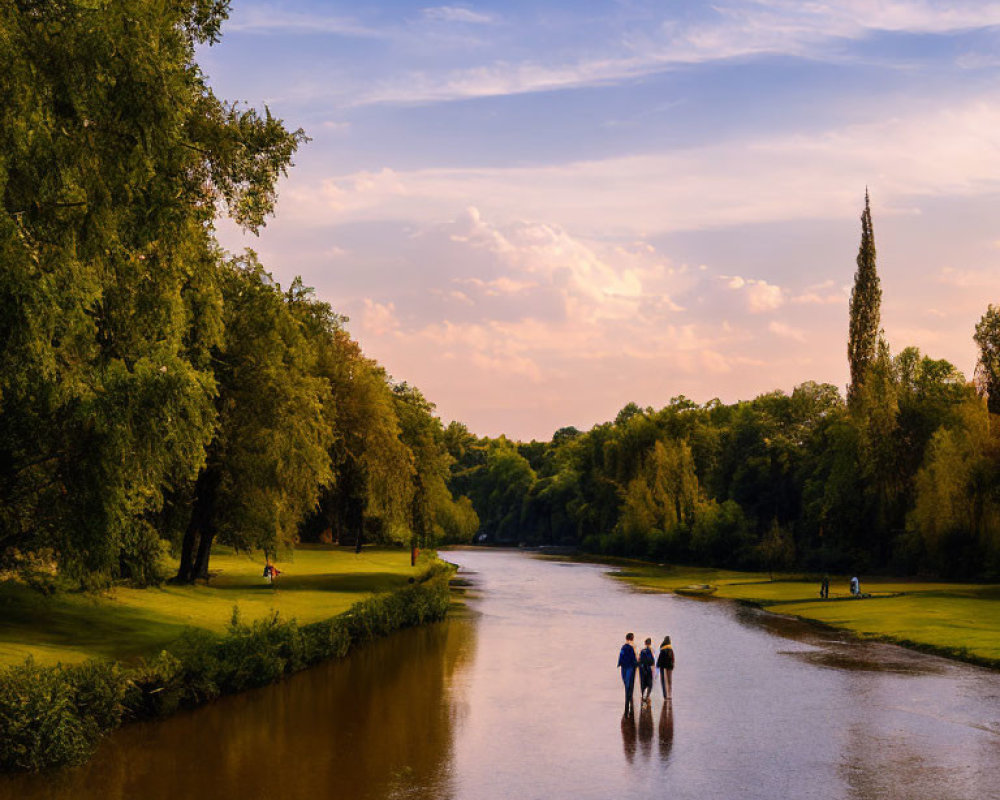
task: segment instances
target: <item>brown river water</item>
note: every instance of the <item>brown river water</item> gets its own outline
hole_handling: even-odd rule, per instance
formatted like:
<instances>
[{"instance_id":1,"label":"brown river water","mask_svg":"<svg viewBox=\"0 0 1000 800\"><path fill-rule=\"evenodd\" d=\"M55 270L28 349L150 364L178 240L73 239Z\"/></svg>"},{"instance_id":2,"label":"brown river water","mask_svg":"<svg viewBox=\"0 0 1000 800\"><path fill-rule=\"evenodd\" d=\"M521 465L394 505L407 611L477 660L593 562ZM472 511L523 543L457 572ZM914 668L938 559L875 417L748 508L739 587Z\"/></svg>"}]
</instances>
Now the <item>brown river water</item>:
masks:
<instances>
[{"instance_id":1,"label":"brown river water","mask_svg":"<svg viewBox=\"0 0 1000 800\"><path fill-rule=\"evenodd\" d=\"M153 723L126 726L105 741L89 765L51 775L1 779L0 798L139 798L420 799L495 800L646 798L797 799L995 800L1000 797L1000 674L887 645L865 643L724 602L636 592L606 576L607 567L551 561L516 552L464 550L448 553L471 582L467 611L443 623L394 635L338 661L303 672L279 684ZM614 664L626 630L655 641L670 633L677 653L673 703L664 704L657 688L651 707L623 719L623 688Z\"/></svg>"}]
</instances>

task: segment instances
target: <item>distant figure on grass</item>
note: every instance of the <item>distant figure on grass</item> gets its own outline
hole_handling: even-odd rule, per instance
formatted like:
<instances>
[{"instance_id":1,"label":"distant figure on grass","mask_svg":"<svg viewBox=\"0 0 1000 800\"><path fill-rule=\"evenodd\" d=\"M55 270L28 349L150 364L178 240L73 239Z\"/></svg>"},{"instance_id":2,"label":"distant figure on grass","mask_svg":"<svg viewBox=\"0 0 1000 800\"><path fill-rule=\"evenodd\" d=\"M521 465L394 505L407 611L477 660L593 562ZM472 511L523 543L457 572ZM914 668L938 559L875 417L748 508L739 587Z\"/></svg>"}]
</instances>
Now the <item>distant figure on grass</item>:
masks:
<instances>
[{"instance_id":1,"label":"distant figure on grass","mask_svg":"<svg viewBox=\"0 0 1000 800\"><path fill-rule=\"evenodd\" d=\"M853 597L860 597L860 585L859 580L856 576L851 578L850 583L850 592Z\"/></svg>"},{"instance_id":2,"label":"distant figure on grass","mask_svg":"<svg viewBox=\"0 0 1000 800\"><path fill-rule=\"evenodd\" d=\"M621 671L621 676L625 690L625 715L634 714L633 701L635 673L638 660L634 644L634 634L630 631L626 636L626 640L619 651L618 666Z\"/></svg>"},{"instance_id":3,"label":"distant figure on grass","mask_svg":"<svg viewBox=\"0 0 1000 800\"><path fill-rule=\"evenodd\" d=\"M672 699L672 674L675 664L675 655L672 646L670 636L664 636L656 663L659 675L664 698L666 701Z\"/></svg>"},{"instance_id":4,"label":"distant figure on grass","mask_svg":"<svg viewBox=\"0 0 1000 800\"><path fill-rule=\"evenodd\" d=\"M268 559L264 568L263 575L266 582L270 585L272 585L277 576L281 574L277 567L273 565L269 559Z\"/></svg>"},{"instance_id":5,"label":"distant figure on grass","mask_svg":"<svg viewBox=\"0 0 1000 800\"><path fill-rule=\"evenodd\" d=\"M829 599L829 577L825 574L821 580L820 595L821 599Z\"/></svg>"},{"instance_id":6,"label":"distant figure on grass","mask_svg":"<svg viewBox=\"0 0 1000 800\"><path fill-rule=\"evenodd\" d=\"M651 638L647 638L644 643L645 647L639 652L639 668L641 695L641 701L644 703L650 702L653 684L653 671L656 660L651 648Z\"/></svg>"}]
</instances>

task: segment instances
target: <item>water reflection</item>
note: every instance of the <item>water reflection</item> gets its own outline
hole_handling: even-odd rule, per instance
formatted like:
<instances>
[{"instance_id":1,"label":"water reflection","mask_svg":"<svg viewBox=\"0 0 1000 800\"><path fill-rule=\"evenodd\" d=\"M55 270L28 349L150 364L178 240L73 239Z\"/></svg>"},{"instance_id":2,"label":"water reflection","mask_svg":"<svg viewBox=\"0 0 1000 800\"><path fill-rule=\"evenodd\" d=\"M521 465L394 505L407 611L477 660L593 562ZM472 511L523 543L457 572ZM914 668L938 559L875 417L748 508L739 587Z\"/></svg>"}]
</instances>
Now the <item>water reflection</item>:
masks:
<instances>
[{"instance_id":1,"label":"water reflection","mask_svg":"<svg viewBox=\"0 0 1000 800\"><path fill-rule=\"evenodd\" d=\"M302 672L281 684L216 702L209 706L156 723L127 726L108 739L88 765L51 776L24 776L0 785L0 797L133 799L139 798L250 797L272 796L287 798L383 798L387 797L446 798L453 795L446 770L454 747L454 729L461 716L461 703L450 703L451 689L473 650L475 626L468 618L406 631L356 651L350 658Z\"/></svg>"},{"instance_id":2,"label":"water reflection","mask_svg":"<svg viewBox=\"0 0 1000 800\"><path fill-rule=\"evenodd\" d=\"M673 707L672 702L664 702L661 709L658 726L660 760L665 764L669 762L672 747L674 738L674 726Z\"/></svg>"},{"instance_id":3,"label":"water reflection","mask_svg":"<svg viewBox=\"0 0 1000 800\"><path fill-rule=\"evenodd\" d=\"M621 716L621 730L625 759L630 764L634 763L637 746L637 735L636 722L634 714L627 711Z\"/></svg>"},{"instance_id":4,"label":"water reflection","mask_svg":"<svg viewBox=\"0 0 1000 800\"><path fill-rule=\"evenodd\" d=\"M643 702L641 706L638 725L638 737L642 754L647 760L651 757L652 749L653 727L652 702Z\"/></svg>"}]
</instances>

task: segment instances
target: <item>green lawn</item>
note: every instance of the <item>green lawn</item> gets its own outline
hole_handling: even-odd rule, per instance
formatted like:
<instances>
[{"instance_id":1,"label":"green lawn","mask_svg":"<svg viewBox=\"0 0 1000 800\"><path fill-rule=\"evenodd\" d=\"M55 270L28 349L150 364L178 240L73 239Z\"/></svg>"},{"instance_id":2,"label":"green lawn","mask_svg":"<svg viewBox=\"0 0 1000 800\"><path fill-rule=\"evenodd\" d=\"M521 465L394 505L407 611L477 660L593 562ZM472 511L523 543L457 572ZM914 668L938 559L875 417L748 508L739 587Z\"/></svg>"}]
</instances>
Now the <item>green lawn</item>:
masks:
<instances>
[{"instance_id":1,"label":"green lawn","mask_svg":"<svg viewBox=\"0 0 1000 800\"><path fill-rule=\"evenodd\" d=\"M772 582L767 574L686 567L664 567L624 562L615 576L641 589L652 591L671 591L689 584L709 584L718 587L715 597L751 602L773 611L823 623L867 637L885 639L1000 667L1000 585L966 584L883 578L862 580L862 591L873 596L865 599L850 599L847 576L831 576L830 600L819 600L819 581L796 575L776 575Z\"/></svg>"},{"instance_id":2,"label":"green lawn","mask_svg":"<svg viewBox=\"0 0 1000 800\"><path fill-rule=\"evenodd\" d=\"M410 568L408 549L366 549L358 556L351 549L322 546L302 546L276 564L282 573L272 588L262 580L263 558L220 552L213 554L209 570L214 574L208 585L176 586L148 589L117 588L100 596L74 593L45 597L15 582L0 583L0 664L20 663L30 654L40 663L75 662L94 657L129 659L158 652L191 626L221 633L229 623L234 605L239 607L243 620L249 621L277 611L284 617L309 622L334 616L364 597L396 588L427 566L423 558L416 568Z\"/></svg>"}]
</instances>

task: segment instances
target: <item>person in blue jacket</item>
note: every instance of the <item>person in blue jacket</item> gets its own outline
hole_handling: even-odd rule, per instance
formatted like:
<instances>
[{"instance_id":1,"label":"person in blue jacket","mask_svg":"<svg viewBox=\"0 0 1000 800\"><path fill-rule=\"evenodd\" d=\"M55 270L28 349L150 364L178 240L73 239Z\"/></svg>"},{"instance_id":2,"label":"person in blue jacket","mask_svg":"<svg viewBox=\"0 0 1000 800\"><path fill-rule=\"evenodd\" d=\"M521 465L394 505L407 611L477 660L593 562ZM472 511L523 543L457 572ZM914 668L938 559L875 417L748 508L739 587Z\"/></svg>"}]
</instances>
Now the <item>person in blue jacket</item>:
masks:
<instances>
[{"instance_id":1,"label":"person in blue jacket","mask_svg":"<svg viewBox=\"0 0 1000 800\"><path fill-rule=\"evenodd\" d=\"M626 634L626 640L620 650L618 664L625 689L625 714L634 714L633 701L635 673L638 661L634 643L634 634L630 632Z\"/></svg>"},{"instance_id":2,"label":"person in blue jacket","mask_svg":"<svg viewBox=\"0 0 1000 800\"><path fill-rule=\"evenodd\" d=\"M651 648L652 641L650 637L645 640L645 647L640 651L638 659L639 665L638 667L640 679L641 699L643 703L650 702L653 688L653 669L656 663L656 659Z\"/></svg>"}]
</instances>

